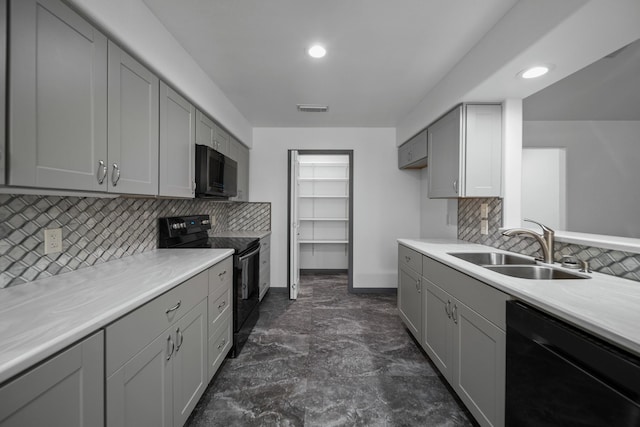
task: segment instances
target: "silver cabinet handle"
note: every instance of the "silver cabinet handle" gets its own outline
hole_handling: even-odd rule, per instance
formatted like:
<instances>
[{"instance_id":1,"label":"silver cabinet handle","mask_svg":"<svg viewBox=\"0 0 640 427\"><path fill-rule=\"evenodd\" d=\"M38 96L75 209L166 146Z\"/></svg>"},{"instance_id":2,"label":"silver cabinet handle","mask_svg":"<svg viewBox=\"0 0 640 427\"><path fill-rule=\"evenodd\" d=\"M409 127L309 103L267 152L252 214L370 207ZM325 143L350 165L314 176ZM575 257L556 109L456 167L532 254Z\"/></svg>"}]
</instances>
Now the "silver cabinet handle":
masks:
<instances>
[{"instance_id":1,"label":"silver cabinet handle","mask_svg":"<svg viewBox=\"0 0 640 427\"><path fill-rule=\"evenodd\" d=\"M219 276L220 280L224 280L223 279L227 272L226 270L223 271L217 275Z\"/></svg>"},{"instance_id":2,"label":"silver cabinet handle","mask_svg":"<svg viewBox=\"0 0 640 427\"><path fill-rule=\"evenodd\" d=\"M405 256L405 260L408 264L411 260L411 257L409 256Z\"/></svg>"},{"instance_id":3,"label":"silver cabinet handle","mask_svg":"<svg viewBox=\"0 0 640 427\"><path fill-rule=\"evenodd\" d=\"M445 306L445 311L449 319L450 317L451 319L451 304L450 300L448 300Z\"/></svg>"},{"instance_id":4,"label":"silver cabinet handle","mask_svg":"<svg viewBox=\"0 0 640 427\"><path fill-rule=\"evenodd\" d=\"M416 289L419 294L421 292L420 285L420 280L417 280L416 283Z\"/></svg>"},{"instance_id":5,"label":"silver cabinet handle","mask_svg":"<svg viewBox=\"0 0 640 427\"><path fill-rule=\"evenodd\" d=\"M166 360L170 360L170 358L171 358L175 348L175 345L171 337L171 335L170 334L167 338L167 355Z\"/></svg>"},{"instance_id":6,"label":"silver cabinet handle","mask_svg":"<svg viewBox=\"0 0 640 427\"><path fill-rule=\"evenodd\" d=\"M222 303L218 305L218 309L220 312L223 311L223 310L226 306L226 301L223 301Z\"/></svg>"},{"instance_id":7,"label":"silver cabinet handle","mask_svg":"<svg viewBox=\"0 0 640 427\"><path fill-rule=\"evenodd\" d=\"M177 328L176 333L176 343L177 343L175 351L178 352L180 349L182 345L184 338L180 328Z\"/></svg>"},{"instance_id":8,"label":"silver cabinet handle","mask_svg":"<svg viewBox=\"0 0 640 427\"><path fill-rule=\"evenodd\" d=\"M181 305L181 300L179 300L177 304L174 306L166 310L166 314L168 314L178 309Z\"/></svg>"},{"instance_id":9,"label":"silver cabinet handle","mask_svg":"<svg viewBox=\"0 0 640 427\"><path fill-rule=\"evenodd\" d=\"M99 184L101 185L104 181L105 178L107 174L107 167L104 161L99 159L99 163L96 177Z\"/></svg>"},{"instance_id":10,"label":"silver cabinet handle","mask_svg":"<svg viewBox=\"0 0 640 427\"><path fill-rule=\"evenodd\" d=\"M195 194L196 188L196 184L195 180L192 180L192 194Z\"/></svg>"},{"instance_id":11,"label":"silver cabinet handle","mask_svg":"<svg viewBox=\"0 0 640 427\"><path fill-rule=\"evenodd\" d=\"M455 194L458 194L458 184L457 180L454 180L453 183L453 187Z\"/></svg>"},{"instance_id":12,"label":"silver cabinet handle","mask_svg":"<svg viewBox=\"0 0 640 427\"><path fill-rule=\"evenodd\" d=\"M222 342L221 341L217 347L218 351L219 350L224 347L226 343L226 339L223 339Z\"/></svg>"},{"instance_id":13,"label":"silver cabinet handle","mask_svg":"<svg viewBox=\"0 0 640 427\"><path fill-rule=\"evenodd\" d=\"M120 178L120 171L119 166L115 163L113 163L112 168L113 166L112 173L112 178L111 176L112 185L115 187L117 184Z\"/></svg>"},{"instance_id":14,"label":"silver cabinet handle","mask_svg":"<svg viewBox=\"0 0 640 427\"><path fill-rule=\"evenodd\" d=\"M458 322L457 308L457 304L454 304L452 311L452 317L455 323L457 324Z\"/></svg>"}]
</instances>

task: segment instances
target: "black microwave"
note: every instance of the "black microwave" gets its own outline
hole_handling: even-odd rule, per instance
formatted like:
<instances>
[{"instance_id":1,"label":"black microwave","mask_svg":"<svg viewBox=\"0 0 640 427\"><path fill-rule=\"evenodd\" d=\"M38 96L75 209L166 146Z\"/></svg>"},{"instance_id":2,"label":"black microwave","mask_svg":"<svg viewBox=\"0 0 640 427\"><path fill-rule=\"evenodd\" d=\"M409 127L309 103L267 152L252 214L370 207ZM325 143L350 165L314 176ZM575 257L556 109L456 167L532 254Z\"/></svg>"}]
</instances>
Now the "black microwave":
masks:
<instances>
[{"instance_id":1,"label":"black microwave","mask_svg":"<svg viewBox=\"0 0 640 427\"><path fill-rule=\"evenodd\" d=\"M237 196L237 162L210 147L196 144L195 163L196 190L195 193L196 197L207 198L227 198Z\"/></svg>"}]
</instances>

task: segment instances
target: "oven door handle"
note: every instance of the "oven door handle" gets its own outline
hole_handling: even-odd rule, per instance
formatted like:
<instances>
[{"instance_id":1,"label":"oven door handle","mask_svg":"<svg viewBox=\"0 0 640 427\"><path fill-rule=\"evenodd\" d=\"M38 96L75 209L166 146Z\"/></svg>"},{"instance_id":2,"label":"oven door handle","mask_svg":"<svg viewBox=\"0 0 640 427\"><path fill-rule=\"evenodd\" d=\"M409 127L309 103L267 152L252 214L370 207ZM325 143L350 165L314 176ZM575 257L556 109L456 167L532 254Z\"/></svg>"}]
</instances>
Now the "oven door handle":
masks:
<instances>
[{"instance_id":1,"label":"oven door handle","mask_svg":"<svg viewBox=\"0 0 640 427\"><path fill-rule=\"evenodd\" d=\"M257 248L251 252L238 258L238 262L242 262L260 252L260 247L259 247Z\"/></svg>"}]
</instances>

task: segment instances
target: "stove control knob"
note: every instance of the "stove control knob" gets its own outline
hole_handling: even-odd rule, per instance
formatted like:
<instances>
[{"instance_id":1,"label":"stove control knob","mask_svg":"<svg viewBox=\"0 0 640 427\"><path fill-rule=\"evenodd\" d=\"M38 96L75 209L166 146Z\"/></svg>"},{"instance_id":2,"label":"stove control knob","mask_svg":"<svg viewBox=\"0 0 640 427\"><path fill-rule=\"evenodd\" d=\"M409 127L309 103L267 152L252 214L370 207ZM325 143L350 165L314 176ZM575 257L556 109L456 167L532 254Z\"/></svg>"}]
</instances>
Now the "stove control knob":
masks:
<instances>
[{"instance_id":1,"label":"stove control knob","mask_svg":"<svg viewBox=\"0 0 640 427\"><path fill-rule=\"evenodd\" d=\"M211 222L210 221L205 219L206 220L202 220L201 223L203 225L207 225Z\"/></svg>"},{"instance_id":2,"label":"stove control knob","mask_svg":"<svg viewBox=\"0 0 640 427\"><path fill-rule=\"evenodd\" d=\"M176 230L181 227L180 226L178 223L177 223L175 223L171 225L171 227L172 229Z\"/></svg>"}]
</instances>

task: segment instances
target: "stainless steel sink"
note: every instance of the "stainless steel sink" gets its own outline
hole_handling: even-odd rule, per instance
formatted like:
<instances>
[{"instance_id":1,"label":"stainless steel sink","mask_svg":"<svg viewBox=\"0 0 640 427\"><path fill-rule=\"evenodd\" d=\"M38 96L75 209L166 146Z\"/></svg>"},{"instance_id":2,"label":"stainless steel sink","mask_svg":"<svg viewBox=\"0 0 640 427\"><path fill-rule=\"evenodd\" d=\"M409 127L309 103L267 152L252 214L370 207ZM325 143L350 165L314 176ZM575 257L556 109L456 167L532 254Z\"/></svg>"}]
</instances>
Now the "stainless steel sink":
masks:
<instances>
[{"instance_id":1,"label":"stainless steel sink","mask_svg":"<svg viewBox=\"0 0 640 427\"><path fill-rule=\"evenodd\" d=\"M527 279L547 280L554 279L586 279L590 278L587 276L551 267L538 265L486 265L485 268L509 276Z\"/></svg>"},{"instance_id":2,"label":"stainless steel sink","mask_svg":"<svg viewBox=\"0 0 640 427\"><path fill-rule=\"evenodd\" d=\"M493 252L465 252L455 253L448 253L448 254L466 261L483 266L506 265L534 265L537 263L534 259L516 255Z\"/></svg>"}]
</instances>

